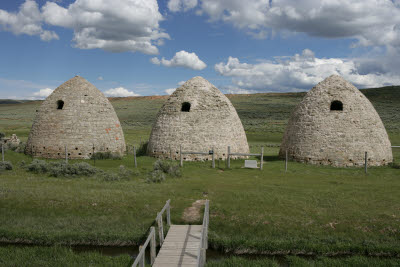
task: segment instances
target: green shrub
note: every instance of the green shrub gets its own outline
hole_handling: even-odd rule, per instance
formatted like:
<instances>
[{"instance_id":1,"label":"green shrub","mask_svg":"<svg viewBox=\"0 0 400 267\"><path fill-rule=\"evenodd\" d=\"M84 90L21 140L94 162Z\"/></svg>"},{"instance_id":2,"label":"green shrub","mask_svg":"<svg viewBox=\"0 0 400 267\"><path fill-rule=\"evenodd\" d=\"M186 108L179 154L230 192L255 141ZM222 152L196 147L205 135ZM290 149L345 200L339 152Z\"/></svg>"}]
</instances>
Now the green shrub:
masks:
<instances>
[{"instance_id":1,"label":"green shrub","mask_svg":"<svg viewBox=\"0 0 400 267\"><path fill-rule=\"evenodd\" d=\"M0 165L0 172L6 170L12 170L13 168L13 166L11 162L7 161L2 162L1 160Z\"/></svg>"},{"instance_id":2,"label":"green shrub","mask_svg":"<svg viewBox=\"0 0 400 267\"><path fill-rule=\"evenodd\" d=\"M117 160L122 159L122 156L118 153L114 153L107 151L109 152L98 152L94 153L91 157L91 159L101 160L110 159Z\"/></svg>"},{"instance_id":3,"label":"green shrub","mask_svg":"<svg viewBox=\"0 0 400 267\"><path fill-rule=\"evenodd\" d=\"M148 176L146 180L147 183L159 183L163 182L166 178L166 174L163 171L159 170L154 170L148 174Z\"/></svg>"},{"instance_id":4,"label":"green shrub","mask_svg":"<svg viewBox=\"0 0 400 267\"><path fill-rule=\"evenodd\" d=\"M102 171L99 175L99 177L103 179L105 181L120 181L121 179L119 175L114 173L106 172Z\"/></svg>"},{"instance_id":5,"label":"green shrub","mask_svg":"<svg viewBox=\"0 0 400 267\"><path fill-rule=\"evenodd\" d=\"M2 132L0 132L0 140L4 138L5 136L6 135Z\"/></svg>"},{"instance_id":6,"label":"green shrub","mask_svg":"<svg viewBox=\"0 0 400 267\"><path fill-rule=\"evenodd\" d=\"M7 143L5 146L5 149L8 150L9 150L19 153L24 153L26 145L26 143L22 142L18 143L20 144L11 143Z\"/></svg>"},{"instance_id":7,"label":"green shrub","mask_svg":"<svg viewBox=\"0 0 400 267\"><path fill-rule=\"evenodd\" d=\"M170 175L172 177L180 177L181 175L181 171L179 166L178 163L172 161L162 160L158 160L154 163L153 168L155 171L157 170L161 171L166 174Z\"/></svg>"},{"instance_id":8,"label":"green shrub","mask_svg":"<svg viewBox=\"0 0 400 267\"><path fill-rule=\"evenodd\" d=\"M146 182L151 183L159 183L165 180L167 176L167 175L171 177L179 177L181 176L181 172L180 168L178 164L174 162L165 160L158 160L154 163L153 167L153 171L149 173Z\"/></svg>"},{"instance_id":9,"label":"green shrub","mask_svg":"<svg viewBox=\"0 0 400 267\"><path fill-rule=\"evenodd\" d=\"M79 176L91 176L97 173L99 170L89 164L84 162L72 164L71 165L62 161L60 162L52 162L48 164L49 166L48 171L50 176L54 177L58 177Z\"/></svg>"},{"instance_id":10,"label":"green shrub","mask_svg":"<svg viewBox=\"0 0 400 267\"><path fill-rule=\"evenodd\" d=\"M26 169L31 172L36 173L44 173L48 172L49 168L49 167L46 161L42 160L34 159L31 163L26 166Z\"/></svg>"},{"instance_id":11,"label":"green shrub","mask_svg":"<svg viewBox=\"0 0 400 267\"><path fill-rule=\"evenodd\" d=\"M392 162L392 163L389 164L389 166L396 169L400 169L400 164Z\"/></svg>"}]
</instances>

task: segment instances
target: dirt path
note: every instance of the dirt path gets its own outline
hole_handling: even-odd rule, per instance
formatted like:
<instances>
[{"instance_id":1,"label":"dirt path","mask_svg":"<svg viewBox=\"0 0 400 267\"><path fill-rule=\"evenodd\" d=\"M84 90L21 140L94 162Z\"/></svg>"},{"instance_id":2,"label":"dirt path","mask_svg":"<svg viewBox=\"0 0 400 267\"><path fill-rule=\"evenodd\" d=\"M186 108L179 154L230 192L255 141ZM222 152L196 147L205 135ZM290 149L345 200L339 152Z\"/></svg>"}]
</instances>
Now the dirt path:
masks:
<instances>
[{"instance_id":1,"label":"dirt path","mask_svg":"<svg viewBox=\"0 0 400 267\"><path fill-rule=\"evenodd\" d=\"M191 207L185 208L182 218L185 222L190 223L192 223L200 221L200 213L202 206L206 205L205 204L205 200L195 200L197 201L193 202Z\"/></svg>"}]
</instances>

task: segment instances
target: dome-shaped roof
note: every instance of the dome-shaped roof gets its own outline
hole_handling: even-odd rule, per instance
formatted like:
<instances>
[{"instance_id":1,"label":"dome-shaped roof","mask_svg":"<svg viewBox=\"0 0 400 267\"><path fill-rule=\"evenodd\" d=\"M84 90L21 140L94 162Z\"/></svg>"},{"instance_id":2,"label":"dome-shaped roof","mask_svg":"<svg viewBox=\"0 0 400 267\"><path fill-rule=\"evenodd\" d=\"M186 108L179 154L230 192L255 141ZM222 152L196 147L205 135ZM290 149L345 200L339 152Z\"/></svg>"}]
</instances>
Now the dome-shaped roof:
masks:
<instances>
[{"instance_id":1,"label":"dome-shaped roof","mask_svg":"<svg viewBox=\"0 0 400 267\"><path fill-rule=\"evenodd\" d=\"M93 152L93 145L95 152L109 152L122 154L125 150L125 142L123 132L117 116L112 106L108 100L97 88L82 77L76 76L55 89L53 93L44 100L36 114L28 140L26 148L26 152L35 156L47 158L61 158L65 157L65 145L67 149L70 158L90 158Z\"/></svg>"},{"instance_id":2,"label":"dome-shaped roof","mask_svg":"<svg viewBox=\"0 0 400 267\"><path fill-rule=\"evenodd\" d=\"M183 151L209 152L213 147L217 158L224 158L227 152L227 146L231 146L231 152L249 153L249 149L246 136L240 119L235 109L227 97L208 81L201 77L194 77L186 82L173 93L159 111L157 118L152 130L148 146L148 154L154 156L164 158L169 158L171 154L173 158L178 159L180 144ZM210 156L192 155L184 155L184 160L208 159Z\"/></svg>"},{"instance_id":3,"label":"dome-shaped roof","mask_svg":"<svg viewBox=\"0 0 400 267\"><path fill-rule=\"evenodd\" d=\"M365 152L368 152L368 164L372 166L385 165L393 161L391 147L387 133L379 116L370 101L354 86L337 75L332 75L312 88L293 112L290 119L281 145L280 156L284 158L286 149L290 158L302 162L338 166L363 166L365 158Z\"/></svg>"}]
</instances>

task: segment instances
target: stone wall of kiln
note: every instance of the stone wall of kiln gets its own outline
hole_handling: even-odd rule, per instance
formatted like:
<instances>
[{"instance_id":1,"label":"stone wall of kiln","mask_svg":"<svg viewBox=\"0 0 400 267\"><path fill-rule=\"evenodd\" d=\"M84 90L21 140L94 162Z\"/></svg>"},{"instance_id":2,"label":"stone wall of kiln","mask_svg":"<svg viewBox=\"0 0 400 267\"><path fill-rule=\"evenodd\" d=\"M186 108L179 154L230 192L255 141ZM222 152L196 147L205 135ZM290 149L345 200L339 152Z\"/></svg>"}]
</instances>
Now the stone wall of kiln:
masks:
<instances>
[{"instance_id":1,"label":"stone wall of kiln","mask_svg":"<svg viewBox=\"0 0 400 267\"><path fill-rule=\"evenodd\" d=\"M173 93L158 113L156 121L153 127L147 151L149 155L161 158L170 158L171 153L173 159L179 159L179 150L181 145L183 151L209 152L213 147L217 158L225 158L227 153L227 146L231 146L231 152L249 153L249 149L246 136L241 122L234 107L226 97L220 91L207 81L200 77L195 77L187 82ZM211 160L212 155L184 155L184 160ZM182 105L185 101L191 104L190 111L186 112L181 111Z\"/></svg>"},{"instance_id":2,"label":"stone wall of kiln","mask_svg":"<svg viewBox=\"0 0 400 267\"><path fill-rule=\"evenodd\" d=\"M389 139L381 119L368 99L355 87L338 76L331 76L319 84L311 90L293 112L284 135L279 155L284 158L286 149L290 158L302 162L338 166L364 166L365 152L368 152L368 165L373 166L379 166L388 164L393 161L391 146ZM343 111L330 110L331 101L340 100L343 104Z\"/></svg>"},{"instance_id":3,"label":"stone wall of kiln","mask_svg":"<svg viewBox=\"0 0 400 267\"><path fill-rule=\"evenodd\" d=\"M96 88L84 79L78 76L63 84L52 93L42 104L37 112L30 134L27 144L26 152L35 156L46 158L65 158L65 145L67 149L70 158L90 158L93 152L93 145L95 148L95 152L105 152L109 151L115 153L123 154L126 148L123 133L117 116L112 106L104 95ZM58 100L64 101L64 105L62 109L58 109Z\"/></svg>"}]
</instances>

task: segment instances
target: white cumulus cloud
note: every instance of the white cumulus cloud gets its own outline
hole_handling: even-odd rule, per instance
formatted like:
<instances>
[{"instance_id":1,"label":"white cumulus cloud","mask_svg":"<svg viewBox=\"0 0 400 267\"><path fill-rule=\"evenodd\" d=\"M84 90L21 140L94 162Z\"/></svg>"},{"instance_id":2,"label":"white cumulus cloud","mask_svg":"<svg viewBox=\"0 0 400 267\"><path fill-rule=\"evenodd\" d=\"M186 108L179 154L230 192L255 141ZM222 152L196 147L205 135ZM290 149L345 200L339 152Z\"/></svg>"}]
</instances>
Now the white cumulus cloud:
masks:
<instances>
[{"instance_id":1,"label":"white cumulus cloud","mask_svg":"<svg viewBox=\"0 0 400 267\"><path fill-rule=\"evenodd\" d=\"M392 73L361 73L358 68L359 66L356 59L328 58L317 58L311 50L306 49L300 54L288 57L276 57L275 60L263 60L256 64L241 63L238 58L230 57L225 64L223 61L215 65L215 71L222 76L232 77L233 88L246 90L267 91L291 91L308 90L321 81L332 74L336 74L340 75L355 85L360 88L376 87L396 84L400 84L400 77Z\"/></svg>"},{"instance_id":2,"label":"white cumulus cloud","mask_svg":"<svg viewBox=\"0 0 400 267\"><path fill-rule=\"evenodd\" d=\"M166 93L169 95L170 95L177 89L175 88L168 88L170 89L166 89L165 92Z\"/></svg>"},{"instance_id":3,"label":"white cumulus cloud","mask_svg":"<svg viewBox=\"0 0 400 267\"><path fill-rule=\"evenodd\" d=\"M26 34L31 36L38 35L44 41L49 41L55 39L59 39L58 35L53 31L44 30L42 26L43 22L43 18L38 6L36 2L32 0L26 0L20 7L18 13L14 13L5 11L0 9L0 29L14 33L15 35Z\"/></svg>"},{"instance_id":4,"label":"white cumulus cloud","mask_svg":"<svg viewBox=\"0 0 400 267\"><path fill-rule=\"evenodd\" d=\"M305 33L311 36L330 38L352 38L358 41L354 45L369 46L383 45L400 46L400 5L398 0L323 0L304 0L300 1L286 0L248 0L244 1L236 0L201 0L200 7L196 13L209 15L210 21L221 21L231 24L257 38L267 38L269 31L273 36L276 32L285 31L300 33Z\"/></svg>"},{"instance_id":5,"label":"white cumulus cloud","mask_svg":"<svg viewBox=\"0 0 400 267\"><path fill-rule=\"evenodd\" d=\"M105 94L106 96L115 97L121 97L136 96L140 96L140 95L133 92L134 91L129 91L129 90L123 87L119 87L117 88L113 88L106 91L105 90Z\"/></svg>"},{"instance_id":6,"label":"white cumulus cloud","mask_svg":"<svg viewBox=\"0 0 400 267\"><path fill-rule=\"evenodd\" d=\"M46 89L41 89L37 92L33 93L33 97L30 98L32 99L43 99L49 96L54 90L49 88L44 88Z\"/></svg>"},{"instance_id":7,"label":"white cumulus cloud","mask_svg":"<svg viewBox=\"0 0 400 267\"><path fill-rule=\"evenodd\" d=\"M162 64L163 65L169 67L180 67L189 68L195 70L201 70L207 67L207 65L202 61L199 58L194 52L192 53L187 52L183 50L178 52L177 52L171 60L168 60L163 57L161 60L156 57L150 59L151 63L158 65Z\"/></svg>"},{"instance_id":8,"label":"white cumulus cloud","mask_svg":"<svg viewBox=\"0 0 400 267\"><path fill-rule=\"evenodd\" d=\"M47 2L42 8L42 15L47 24L73 29L75 34L73 39L75 47L82 49L93 49L97 48L113 52L136 51L148 54L158 54L157 44L161 43L164 38L169 38L168 34L163 32L159 27L159 23L163 18L159 11L157 0L120 0L111 2L103 0L77 0L65 8L53 2Z\"/></svg>"},{"instance_id":9,"label":"white cumulus cloud","mask_svg":"<svg viewBox=\"0 0 400 267\"><path fill-rule=\"evenodd\" d=\"M193 8L197 6L198 2L197 0L169 0L168 5L168 9L173 12L177 12L182 10L185 11L186 11Z\"/></svg>"}]
</instances>

